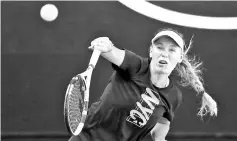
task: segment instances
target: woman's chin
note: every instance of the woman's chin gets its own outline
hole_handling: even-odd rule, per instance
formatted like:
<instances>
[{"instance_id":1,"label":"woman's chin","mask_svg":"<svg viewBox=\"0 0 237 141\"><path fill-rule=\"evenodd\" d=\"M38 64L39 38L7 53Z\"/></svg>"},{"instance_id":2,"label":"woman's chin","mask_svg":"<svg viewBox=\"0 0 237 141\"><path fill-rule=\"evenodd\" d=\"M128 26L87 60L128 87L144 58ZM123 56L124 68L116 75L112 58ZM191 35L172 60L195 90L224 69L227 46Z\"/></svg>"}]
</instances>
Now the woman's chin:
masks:
<instances>
[{"instance_id":1,"label":"woman's chin","mask_svg":"<svg viewBox=\"0 0 237 141\"><path fill-rule=\"evenodd\" d=\"M156 69L155 73L156 72L158 74L169 74L169 70L168 72L167 69L162 68Z\"/></svg>"}]
</instances>

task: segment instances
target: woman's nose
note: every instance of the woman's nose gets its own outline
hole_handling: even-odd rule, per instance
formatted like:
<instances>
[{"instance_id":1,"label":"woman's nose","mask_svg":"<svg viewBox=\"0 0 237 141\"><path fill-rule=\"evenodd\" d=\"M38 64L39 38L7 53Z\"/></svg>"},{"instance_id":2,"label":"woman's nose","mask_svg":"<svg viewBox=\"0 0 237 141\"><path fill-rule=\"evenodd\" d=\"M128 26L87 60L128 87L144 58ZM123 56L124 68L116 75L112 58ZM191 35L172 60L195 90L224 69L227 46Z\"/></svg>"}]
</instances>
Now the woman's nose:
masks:
<instances>
[{"instance_id":1,"label":"woman's nose","mask_svg":"<svg viewBox=\"0 0 237 141\"><path fill-rule=\"evenodd\" d=\"M168 51L165 50L161 52L161 56L164 57L168 57Z\"/></svg>"}]
</instances>

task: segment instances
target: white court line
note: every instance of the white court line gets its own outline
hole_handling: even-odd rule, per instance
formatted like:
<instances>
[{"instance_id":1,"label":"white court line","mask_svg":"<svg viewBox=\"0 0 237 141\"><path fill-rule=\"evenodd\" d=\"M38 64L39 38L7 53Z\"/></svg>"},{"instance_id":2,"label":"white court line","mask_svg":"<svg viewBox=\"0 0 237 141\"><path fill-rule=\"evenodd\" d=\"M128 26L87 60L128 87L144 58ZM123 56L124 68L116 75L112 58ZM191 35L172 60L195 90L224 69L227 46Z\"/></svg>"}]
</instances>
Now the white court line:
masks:
<instances>
[{"instance_id":1,"label":"white court line","mask_svg":"<svg viewBox=\"0 0 237 141\"><path fill-rule=\"evenodd\" d=\"M133 10L139 13L154 19L165 22L177 25L195 28L208 29L229 30L237 29L237 17L213 17L205 16L193 15L174 11L163 8L148 2L144 0L118 0L119 2Z\"/></svg>"}]
</instances>

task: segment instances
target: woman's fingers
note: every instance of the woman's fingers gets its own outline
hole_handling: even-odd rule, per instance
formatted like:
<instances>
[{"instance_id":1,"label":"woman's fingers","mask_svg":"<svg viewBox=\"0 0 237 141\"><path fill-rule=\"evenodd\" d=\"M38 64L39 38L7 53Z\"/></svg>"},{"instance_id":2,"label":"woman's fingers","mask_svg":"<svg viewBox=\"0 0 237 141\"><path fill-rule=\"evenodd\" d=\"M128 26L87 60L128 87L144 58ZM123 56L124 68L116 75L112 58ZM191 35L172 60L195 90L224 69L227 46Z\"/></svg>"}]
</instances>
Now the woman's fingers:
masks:
<instances>
[{"instance_id":1,"label":"woman's fingers","mask_svg":"<svg viewBox=\"0 0 237 141\"><path fill-rule=\"evenodd\" d=\"M102 52L107 52L111 50L111 46L113 46L112 42L110 41L108 37L101 37L94 39L91 43L91 47L88 48L90 49L94 49L95 48L101 51Z\"/></svg>"}]
</instances>

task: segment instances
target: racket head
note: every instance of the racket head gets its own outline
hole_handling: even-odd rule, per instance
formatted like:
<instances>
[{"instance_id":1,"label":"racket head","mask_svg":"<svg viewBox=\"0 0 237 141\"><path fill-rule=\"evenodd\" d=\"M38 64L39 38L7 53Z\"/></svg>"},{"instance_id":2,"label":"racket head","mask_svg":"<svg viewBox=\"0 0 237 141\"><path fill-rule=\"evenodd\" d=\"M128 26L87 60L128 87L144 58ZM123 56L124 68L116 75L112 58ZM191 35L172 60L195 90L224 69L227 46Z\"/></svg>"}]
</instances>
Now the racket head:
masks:
<instances>
[{"instance_id":1,"label":"racket head","mask_svg":"<svg viewBox=\"0 0 237 141\"><path fill-rule=\"evenodd\" d=\"M72 78L67 88L67 89L64 102L64 118L66 126L69 132L74 135L77 136L81 131L84 126L84 123L87 115L88 107L88 97L89 89L86 85L85 76L81 75L83 74L78 74L78 75Z\"/></svg>"}]
</instances>

